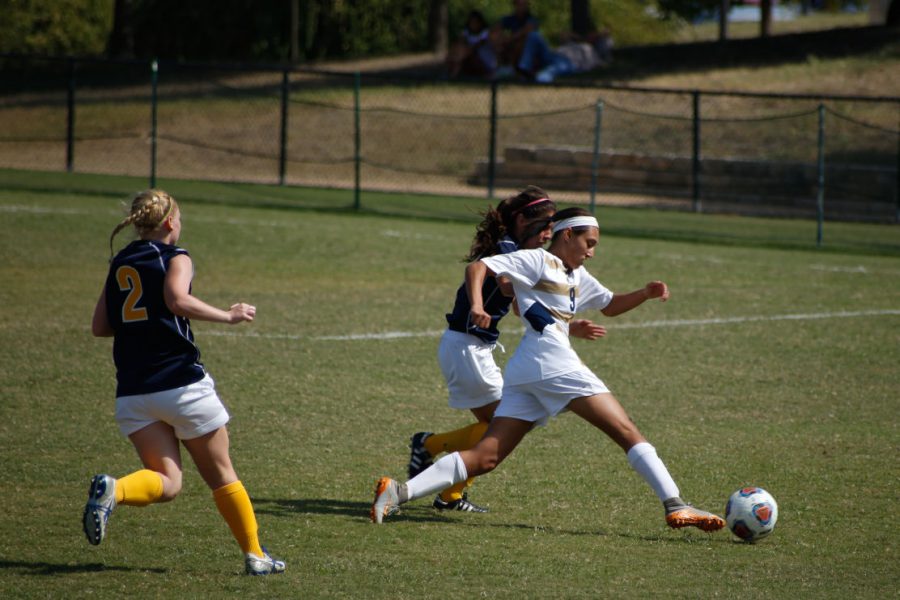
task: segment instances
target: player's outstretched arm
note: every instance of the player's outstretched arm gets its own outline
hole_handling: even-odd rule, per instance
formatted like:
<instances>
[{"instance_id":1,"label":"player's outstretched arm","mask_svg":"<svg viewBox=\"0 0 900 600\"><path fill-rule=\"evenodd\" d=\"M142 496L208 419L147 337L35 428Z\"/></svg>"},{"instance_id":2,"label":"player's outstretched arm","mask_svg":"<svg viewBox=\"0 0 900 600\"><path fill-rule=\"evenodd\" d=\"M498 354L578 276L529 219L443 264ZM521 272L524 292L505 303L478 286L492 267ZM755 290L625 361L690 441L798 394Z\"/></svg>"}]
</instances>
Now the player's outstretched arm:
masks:
<instances>
[{"instance_id":1,"label":"player's outstretched arm","mask_svg":"<svg viewBox=\"0 0 900 600\"><path fill-rule=\"evenodd\" d=\"M619 315L629 311L638 306L647 300L658 298L664 302L668 300L669 296L669 291L667 286L664 282L658 281L653 281L648 283L642 288L626 294L614 294L612 301L601 311L604 315L610 317Z\"/></svg>"},{"instance_id":2,"label":"player's outstretched arm","mask_svg":"<svg viewBox=\"0 0 900 600\"><path fill-rule=\"evenodd\" d=\"M246 321L252 321L256 313L256 307L245 303L238 303L231 306L227 311L219 309L208 304L190 294L190 287L193 271L191 258L186 255L179 255L170 260L164 287L164 296L167 307L176 315L192 319L231 324L235 324Z\"/></svg>"}]
</instances>

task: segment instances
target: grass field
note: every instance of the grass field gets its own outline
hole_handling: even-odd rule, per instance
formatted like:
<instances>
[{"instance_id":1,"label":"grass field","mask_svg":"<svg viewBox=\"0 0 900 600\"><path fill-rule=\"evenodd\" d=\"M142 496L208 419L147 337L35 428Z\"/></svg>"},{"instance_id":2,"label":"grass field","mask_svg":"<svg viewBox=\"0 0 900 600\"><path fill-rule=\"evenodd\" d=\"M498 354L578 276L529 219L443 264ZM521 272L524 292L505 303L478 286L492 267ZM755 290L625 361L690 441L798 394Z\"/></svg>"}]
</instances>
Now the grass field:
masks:
<instances>
[{"instance_id":1,"label":"grass field","mask_svg":"<svg viewBox=\"0 0 900 600\"><path fill-rule=\"evenodd\" d=\"M807 15L800 15L792 19L786 20L773 19L771 35L776 35L826 30L836 28L865 26L869 24L869 16L864 10L857 13L830 12L814 12ZM685 42L696 41L710 41L718 39L719 31L718 17L714 20L710 20L697 24L686 24L676 34L677 41ZM728 39L734 39L754 37L759 35L760 26L758 21L731 21L728 26Z\"/></svg>"},{"instance_id":2,"label":"grass field","mask_svg":"<svg viewBox=\"0 0 900 600\"><path fill-rule=\"evenodd\" d=\"M448 409L435 352L472 233L472 222L292 208L286 202L218 203L203 195L230 188L170 182L184 209L183 244L195 261L194 294L222 307L240 299L259 306L256 323L235 327L194 323L203 358L234 417L230 426L234 462L255 503L264 544L289 563L286 575L261 580L241 577L241 556L193 466L187 466L183 493L173 504L117 509L102 547L87 545L79 521L91 474L124 475L140 466L130 444L120 436L112 418L114 383L110 341L90 337L90 315L105 274L109 233L121 217L119 197L86 189L74 194L7 188L0 196L0 484L8 501L8 516L0 526L0 588L4 597L197 597L412 598L449 596L518 597L617 597L886 598L900 590L895 523L898 519L898 417L900 341L900 256L895 252L849 252L876 231L896 246L896 227L845 229L846 250L787 249L750 243L713 244L656 238L653 227L691 215L634 210L603 213L618 224L604 233L589 270L613 290L629 291L656 277L668 281L673 298L608 321L609 336L595 343L575 341L582 358L611 388L662 456L689 502L721 512L731 491L749 483L764 486L779 500L781 513L776 533L758 546L735 543L728 534L668 530L657 500L610 441L570 414L531 434L509 460L471 489L472 499L491 507L488 515L439 515L422 499L379 528L367 522L372 483L378 475L404 476L410 434L465 425L467 416ZM814 223L709 217L671 228L768 229L793 224L811 231ZM512 318L503 324L507 360L521 328Z\"/></svg>"}]
</instances>

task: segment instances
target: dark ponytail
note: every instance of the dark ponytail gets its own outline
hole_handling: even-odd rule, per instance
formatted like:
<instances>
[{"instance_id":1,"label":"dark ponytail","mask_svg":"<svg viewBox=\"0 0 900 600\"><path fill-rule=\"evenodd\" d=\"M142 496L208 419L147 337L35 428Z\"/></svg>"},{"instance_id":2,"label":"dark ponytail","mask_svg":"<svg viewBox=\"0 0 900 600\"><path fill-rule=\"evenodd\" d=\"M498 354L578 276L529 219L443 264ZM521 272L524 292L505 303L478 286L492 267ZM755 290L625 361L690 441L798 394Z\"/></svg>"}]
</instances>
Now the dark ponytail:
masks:
<instances>
[{"instance_id":1,"label":"dark ponytail","mask_svg":"<svg viewBox=\"0 0 900 600\"><path fill-rule=\"evenodd\" d=\"M501 201L496 208L490 207L482 214L483 220L477 227L475 236L469 253L464 260L468 262L496 254L499 241L506 235L512 235L518 214L522 214L527 219L532 219L555 212L556 206L544 190L536 186L528 186L516 195Z\"/></svg>"}]
</instances>

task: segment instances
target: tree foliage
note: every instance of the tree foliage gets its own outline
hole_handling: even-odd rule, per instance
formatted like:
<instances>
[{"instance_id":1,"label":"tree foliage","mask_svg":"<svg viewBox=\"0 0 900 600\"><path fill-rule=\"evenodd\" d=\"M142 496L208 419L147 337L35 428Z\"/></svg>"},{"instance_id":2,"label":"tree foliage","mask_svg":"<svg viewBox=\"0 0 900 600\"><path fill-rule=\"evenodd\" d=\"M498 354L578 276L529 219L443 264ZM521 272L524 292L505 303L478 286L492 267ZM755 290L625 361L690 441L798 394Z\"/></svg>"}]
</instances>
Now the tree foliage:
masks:
<instances>
[{"instance_id":1,"label":"tree foliage","mask_svg":"<svg viewBox=\"0 0 900 600\"><path fill-rule=\"evenodd\" d=\"M429 3L418 0L369 0L362 2L312 0L305 2L306 16L301 9L301 47L307 58L336 57L350 57L420 51L428 49L428 35Z\"/></svg>"},{"instance_id":2,"label":"tree foliage","mask_svg":"<svg viewBox=\"0 0 900 600\"><path fill-rule=\"evenodd\" d=\"M0 0L0 51L45 54L109 55L188 60L289 61L292 31L297 34L296 46L299 60L348 58L428 51L435 34L429 31L429 18L433 3L418 0L179 0ZM666 41L672 26L646 12L649 0L578 0L580 5L588 4L593 22L600 28L610 27L618 45ZM446 0L451 39L457 36L470 9L480 9L491 23L513 10L511 0ZM543 33L554 42L559 34L572 28L572 0L532 0L532 11L541 21ZM298 24L291 28L293 2Z\"/></svg>"},{"instance_id":3,"label":"tree foliage","mask_svg":"<svg viewBox=\"0 0 900 600\"><path fill-rule=\"evenodd\" d=\"M281 0L131 0L131 12L134 55L140 58L158 57L168 59L225 60L276 59L286 52L289 5Z\"/></svg>"},{"instance_id":4,"label":"tree foliage","mask_svg":"<svg viewBox=\"0 0 900 600\"><path fill-rule=\"evenodd\" d=\"M616 45L624 45L667 42L671 39L675 27L674 23L663 21L646 9L653 3L646 0L590 0L590 12L593 23L599 29L607 28L612 32ZM571 0L530 0L531 12L540 19L542 33L555 42L561 33L571 31ZM466 2L450 0L450 12L451 38L462 29L466 14L472 7L481 10L490 23L498 21L502 16L511 12L511 2L500 0L473 0Z\"/></svg>"},{"instance_id":5,"label":"tree foliage","mask_svg":"<svg viewBox=\"0 0 900 600\"><path fill-rule=\"evenodd\" d=\"M7 53L14 52L47 55L60 55L64 54L87 55L101 54L105 48L112 21L112 4L107 0L0 0L0 52Z\"/></svg>"},{"instance_id":6,"label":"tree foliage","mask_svg":"<svg viewBox=\"0 0 900 600\"><path fill-rule=\"evenodd\" d=\"M721 6L721 0L657 0L660 12L667 18L679 17L689 21L692 21L703 15L709 15Z\"/></svg>"},{"instance_id":7,"label":"tree foliage","mask_svg":"<svg viewBox=\"0 0 900 600\"><path fill-rule=\"evenodd\" d=\"M291 14L290 2L281 0L128 0L133 44L127 44L138 58L156 57L174 59L265 60L288 60L290 56ZM424 50L428 47L428 4L417 0L371 0L356 2L347 0L303 0L299 4L297 33L300 58L307 59L352 57Z\"/></svg>"}]
</instances>

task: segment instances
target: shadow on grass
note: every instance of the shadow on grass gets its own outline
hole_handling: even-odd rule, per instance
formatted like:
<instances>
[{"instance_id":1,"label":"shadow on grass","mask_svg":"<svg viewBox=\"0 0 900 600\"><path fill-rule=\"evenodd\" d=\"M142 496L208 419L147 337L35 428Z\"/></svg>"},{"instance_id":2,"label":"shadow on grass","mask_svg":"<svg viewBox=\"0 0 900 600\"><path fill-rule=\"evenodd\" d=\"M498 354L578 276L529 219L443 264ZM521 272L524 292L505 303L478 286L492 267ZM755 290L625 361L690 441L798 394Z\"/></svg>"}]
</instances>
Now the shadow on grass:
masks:
<instances>
[{"instance_id":1,"label":"shadow on grass","mask_svg":"<svg viewBox=\"0 0 900 600\"><path fill-rule=\"evenodd\" d=\"M0 569L14 569L27 570L29 575L45 576L50 575L62 575L76 573L88 573L109 571L132 572L167 573L167 569L159 568L138 568L119 566L109 566L102 563L58 564L43 562L0 560Z\"/></svg>"},{"instance_id":2,"label":"shadow on grass","mask_svg":"<svg viewBox=\"0 0 900 600\"><path fill-rule=\"evenodd\" d=\"M570 529L555 527L548 527L530 524L512 523L489 523L468 521L462 524L468 527L489 527L509 529L522 529L536 534L574 536L592 536L607 538L619 538L665 544L690 544L699 542L706 543L712 542L717 543L729 542L730 536L715 533L709 534L696 530L686 530L679 533L683 535L673 536L669 529L664 533L653 535L624 532L611 532L600 529Z\"/></svg>"},{"instance_id":3,"label":"shadow on grass","mask_svg":"<svg viewBox=\"0 0 900 600\"><path fill-rule=\"evenodd\" d=\"M323 498L293 499L275 499L253 498L253 504L256 513L277 516L291 516L297 513L303 513L329 515L341 515L368 522L371 503L367 502L351 501ZM425 522L452 522L452 520L435 511L430 511L404 508L400 514L391 517L391 520Z\"/></svg>"},{"instance_id":4,"label":"shadow on grass","mask_svg":"<svg viewBox=\"0 0 900 600\"><path fill-rule=\"evenodd\" d=\"M772 35L765 38L758 37L717 41L708 41L625 47L616 49L613 64L601 71L601 76L610 79L644 77L660 73L688 72L719 68L775 66L785 64L806 62L811 55L820 58L845 57L866 54L872 54L895 47L896 32L893 28L878 26L836 28L825 30Z\"/></svg>"},{"instance_id":5,"label":"shadow on grass","mask_svg":"<svg viewBox=\"0 0 900 600\"><path fill-rule=\"evenodd\" d=\"M730 536L721 533L706 534L697 530L685 530L678 536L673 536L669 529L664 533L653 535L622 532L610 532L599 529L570 529L555 527L547 527L533 524L486 522L484 517L476 515L439 512L429 506L423 505L404 505L400 512L390 517L389 522L438 523L455 524L466 527L516 529L549 535L614 537L658 543L671 544L688 544L700 542L706 543L711 542L722 543L730 541ZM370 503L366 502L321 498L295 499L277 499L253 498L255 513L285 517L300 513L347 516L359 521L369 522Z\"/></svg>"}]
</instances>

